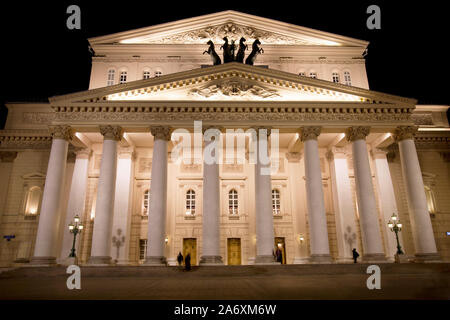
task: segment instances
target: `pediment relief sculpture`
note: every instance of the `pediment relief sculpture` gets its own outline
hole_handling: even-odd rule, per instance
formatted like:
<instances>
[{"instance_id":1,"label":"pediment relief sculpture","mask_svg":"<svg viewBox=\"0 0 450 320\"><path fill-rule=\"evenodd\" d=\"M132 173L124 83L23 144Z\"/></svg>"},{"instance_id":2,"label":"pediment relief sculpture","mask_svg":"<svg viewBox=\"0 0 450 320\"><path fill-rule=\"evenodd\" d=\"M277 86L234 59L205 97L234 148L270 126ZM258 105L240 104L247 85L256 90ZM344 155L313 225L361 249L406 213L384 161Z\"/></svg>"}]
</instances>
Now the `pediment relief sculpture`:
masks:
<instances>
[{"instance_id":1,"label":"pediment relief sculpture","mask_svg":"<svg viewBox=\"0 0 450 320\"><path fill-rule=\"evenodd\" d=\"M204 87L200 88L193 88L189 91L189 95L206 98L232 98L234 97L241 98L243 97L253 99L266 99L271 98L280 97L280 94L274 89L265 88L261 86L255 84L251 84L234 80L229 81L225 81L217 83L212 83Z\"/></svg>"}]
</instances>

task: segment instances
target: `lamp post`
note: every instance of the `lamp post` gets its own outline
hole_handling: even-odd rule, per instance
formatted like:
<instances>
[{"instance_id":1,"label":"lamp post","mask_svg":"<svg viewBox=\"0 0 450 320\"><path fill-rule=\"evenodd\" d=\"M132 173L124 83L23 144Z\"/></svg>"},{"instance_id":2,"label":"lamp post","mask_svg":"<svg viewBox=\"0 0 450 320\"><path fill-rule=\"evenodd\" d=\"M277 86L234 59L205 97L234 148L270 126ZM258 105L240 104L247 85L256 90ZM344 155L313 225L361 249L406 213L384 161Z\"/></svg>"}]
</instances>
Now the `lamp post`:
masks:
<instances>
[{"instance_id":1,"label":"lamp post","mask_svg":"<svg viewBox=\"0 0 450 320\"><path fill-rule=\"evenodd\" d=\"M75 251L75 247L76 239L77 234L81 233L83 229L83 225L80 223L80 219L78 215L77 214L74 218L73 222L69 224L69 232L74 234L73 243L73 245L69 257L76 257Z\"/></svg>"},{"instance_id":2,"label":"lamp post","mask_svg":"<svg viewBox=\"0 0 450 320\"><path fill-rule=\"evenodd\" d=\"M388 227L389 227L391 231L395 233L396 237L397 244L396 261L396 263L399 258L399 255L403 254L402 248L401 248L398 236L398 233L401 231L402 225L397 215L394 213L391 217L388 223Z\"/></svg>"}]
</instances>

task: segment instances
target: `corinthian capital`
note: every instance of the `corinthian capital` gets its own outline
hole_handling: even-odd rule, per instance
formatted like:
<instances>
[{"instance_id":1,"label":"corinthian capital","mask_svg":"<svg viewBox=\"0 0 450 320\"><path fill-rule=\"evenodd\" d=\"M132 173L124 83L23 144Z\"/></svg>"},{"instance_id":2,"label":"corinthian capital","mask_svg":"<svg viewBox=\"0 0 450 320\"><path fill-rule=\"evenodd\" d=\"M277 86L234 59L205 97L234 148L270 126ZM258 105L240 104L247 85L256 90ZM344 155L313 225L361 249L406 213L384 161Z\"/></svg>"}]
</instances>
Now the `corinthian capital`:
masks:
<instances>
[{"instance_id":1,"label":"corinthian capital","mask_svg":"<svg viewBox=\"0 0 450 320\"><path fill-rule=\"evenodd\" d=\"M398 142L407 139L412 139L415 137L414 136L418 130L418 127L416 126L398 126L394 131L393 137L396 142Z\"/></svg>"},{"instance_id":2,"label":"corinthian capital","mask_svg":"<svg viewBox=\"0 0 450 320\"><path fill-rule=\"evenodd\" d=\"M316 138L320 135L321 131L321 127L319 126L306 126L308 127L303 127L300 129L301 133L301 140L302 142L313 139L316 140L318 139Z\"/></svg>"},{"instance_id":3,"label":"corinthian capital","mask_svg":"<svg viewBox=\"0 0 450 320\"><path fill-rule=\"evenodd\" d=\"M150 129L151 133L154 137L156 139L160 139L168 141L170 140L172 131L170 127L166 126L152 126Z\"/></svg>"},{"instance_id":4,"label":"corinthian capital","mask_svg":"<svg viewBox=\"0 0 450 320\"><path fill-rule=\"evenodd\" d=\"M62 125L57 125L53 126L49 126L49 131L53 139L63 139L69 141L72 139L73 135L73 131L71 127L70 126Z\"/></svg>"},{"instance_id":5,"label":"corinthian capital","mask_svg":"<svg viewBox=\"0 0 450 320\"><path fill-rule=\"evenodd\" d=\"M347 128L346 133L346 139L351 142L358 140L365 140L365 139L370 132L370 127L366 126L353 126L355 127L351 127Z\"/></svg>"},{"instance_id":6,"label":"corinthian capital","mask_svg":"<svg viewBox=\"0 0 450 320\"><path fill-rule=\"evenodd\" d=\"M122 137L123 131L122 127L118 126L104 125L106 126L100 126L100 132L104 137L105 140L113 140L120 141Z\"/></svg>"}]
</instances>

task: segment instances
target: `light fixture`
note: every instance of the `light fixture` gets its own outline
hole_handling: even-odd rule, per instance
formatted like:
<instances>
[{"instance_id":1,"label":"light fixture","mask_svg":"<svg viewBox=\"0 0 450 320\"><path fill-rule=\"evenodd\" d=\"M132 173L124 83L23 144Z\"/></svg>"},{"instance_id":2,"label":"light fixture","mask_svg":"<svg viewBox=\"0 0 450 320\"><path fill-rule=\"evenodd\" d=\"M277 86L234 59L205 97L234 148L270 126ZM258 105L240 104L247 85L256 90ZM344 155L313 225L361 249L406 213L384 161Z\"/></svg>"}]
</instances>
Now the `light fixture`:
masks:
<instances>
[{"instance_id":1,"label":"light fixture","mask_svg":"<svg viewBox=\"0 0 450 320\"><path fill-rule=\"evenodd\" d=\"M167 235L165 238L165 243L167 244L169 240Z\"/></svg>"},{"instance_id":2,"label":"light fixture","mask_svg":"<svg viewBox=\"0 0 450 320\"><path fill-rule=\"evenodd\" d=\"M71 234L72 232L74 236L73 240L73 244L69 257L76 257L75 250L76 237L78 233L81 233L83 229L83 225L80 223L80 219L78 215L76 215L73 220L74 221L69 224L69 231Z\"/></svg>"},{"instance_id":3,"label":"light fixture","mask_svg":"<svg viewBox=\"0 0 450 320\"><path fill-rule=\"evenodd\" d=\"M397 252L395 256L396 260L396 262L399 262L399 255L403 254L403 252L400 245L398 234L401 230L402 226L398 217L394 212L388 223L388 226L392 232L394 232L396 236L397 246Z\"/></svg>"}]
</instances>

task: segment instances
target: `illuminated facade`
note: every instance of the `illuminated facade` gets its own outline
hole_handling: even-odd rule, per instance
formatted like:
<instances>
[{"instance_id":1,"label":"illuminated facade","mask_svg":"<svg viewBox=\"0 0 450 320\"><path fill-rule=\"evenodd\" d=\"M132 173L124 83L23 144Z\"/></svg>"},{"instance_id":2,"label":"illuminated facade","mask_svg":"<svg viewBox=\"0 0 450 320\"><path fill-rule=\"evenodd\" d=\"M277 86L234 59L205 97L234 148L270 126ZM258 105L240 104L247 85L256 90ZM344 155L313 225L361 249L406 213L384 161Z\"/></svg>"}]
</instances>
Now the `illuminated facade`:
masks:
<instances>
[{"instance_id":1,"label":"illuminated facade","mask_svg":"<svg viewBox=\"0 0 450 320\"><path fill-rule=\"evenodd\" d=\"M65 262L72 245L72 236L66 228L75 215L79 215L85 227L77 241L78 262L91 265L118 264L175 265L178 253L191 253L193 264L240 264L273 263L276 248L280 249L283 263L344 263L352 261L352 248L357 248L364 261L393 261L397 246L394 233L386 225L393 213L398 214L403 224L400 241L405 252L405 260L430 261L450 259L449 239L445 233L450 230L449 174L450 130L446 116L447 106L420 106L413 100L369 90L364 58L367 42L232 11L226 11L150 27L89 39L94 52L89 90L50 98L50 103L10 103L6 127L0 133L1 178L0 193L0 234L15 237L0 243L0 262L1 266L42 265ZM235 62L212 66L209 56L202 54L211 38L219 55L224 35L238 43L241 37L247 38L248 54L255 39L261 40L264 53L257 56L255 66ZM220 129L223 150L233 152L222 164L204 163L201 152L212 142L202 141L202 131L195 132L195 121L201 121L203 129ZM278 143L278 153L271 152L271 175L261 175L262 163L252 164L249 159L257 152L249 133L253 129L269 129L270 136L259 135L259 141L269 140L271 148ZM183 162L172 156L181 142L173 132L184 132L183 141L192 140L191 154L183 153ZM232 144L240 136L244 142L242 150ZM227 130L234 129L233 135L226 135Z\"/></svg>"}]
</instances>

